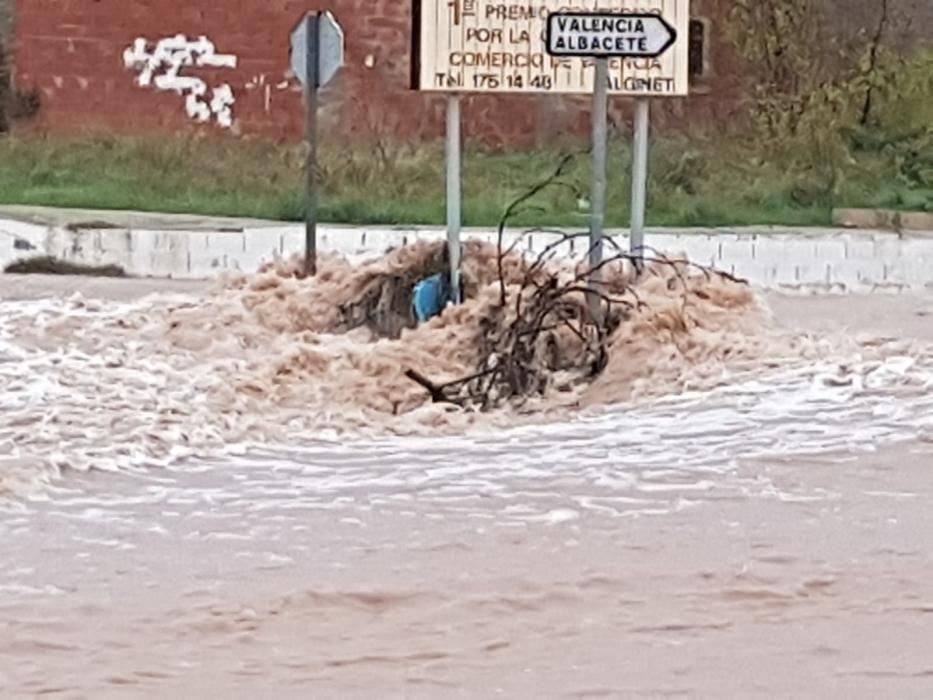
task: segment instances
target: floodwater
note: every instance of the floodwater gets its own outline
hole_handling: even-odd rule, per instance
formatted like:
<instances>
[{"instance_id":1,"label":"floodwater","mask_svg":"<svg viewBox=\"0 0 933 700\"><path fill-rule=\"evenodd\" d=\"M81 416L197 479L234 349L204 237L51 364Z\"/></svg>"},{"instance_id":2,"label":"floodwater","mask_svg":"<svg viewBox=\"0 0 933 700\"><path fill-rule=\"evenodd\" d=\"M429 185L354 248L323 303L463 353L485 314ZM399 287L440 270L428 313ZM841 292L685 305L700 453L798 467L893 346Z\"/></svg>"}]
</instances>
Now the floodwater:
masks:
<instances>
[{"instance_id":1,"label":"floodwater","mask_svg":"<svg viewBox=\"0 0 933 700\"><path fill-rule=\"evenodd\" d=\"M931 697L933 693L933 577L933 361L929 296L768 300L779 322L813 332L857 328L875 338L856 353L748 371L716 386L592 409L539 423L470 426L449 435L352 435L326 430L289 445L245 441L233 454L193 448L177 459L97 455L109 468L94 468L95 454L77 438L81 425L4 420L0 436L13 490L0 506L0 696L86 698L162 697L301 698ZM85 410L89 425L99 426L112 395L77 393L79 371L108 371L75 350L35 349L20 355L15 336L6 336L0 366L6 414L32 417L48 398ZM29 482L23 456L54 439L66 462L71 444L93 468ZM3 286L8 326L56 290L59 281L39 280L32 288ZM105 312L133 302L132 282L102 282L83 291ZM25 391L22 367L40 372L57 388ZM142 380L121 366L126 382Z\"/></svg>"}]
</instances>

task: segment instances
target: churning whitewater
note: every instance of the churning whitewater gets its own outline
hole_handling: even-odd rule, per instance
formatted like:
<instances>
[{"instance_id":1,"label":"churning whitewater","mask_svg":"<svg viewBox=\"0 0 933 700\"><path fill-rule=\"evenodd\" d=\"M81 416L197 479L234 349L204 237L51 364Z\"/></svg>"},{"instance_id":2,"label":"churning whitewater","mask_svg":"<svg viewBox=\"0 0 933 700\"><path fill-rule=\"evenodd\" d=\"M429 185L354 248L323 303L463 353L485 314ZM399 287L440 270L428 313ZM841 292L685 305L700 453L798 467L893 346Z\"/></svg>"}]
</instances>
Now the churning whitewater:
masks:
<instances>
[{"instance_id":1,"label":"churning whitewater","mask_svg":"<svg viewBox=\"0 0 933 700\"><path fill-rule=\"evenodd\" d=\"M128 303L73 297L6 301L0 308L0 403L0 493L38 495L67 470L136 470L181 465L209 457L247 453L259 446L308 447L341 435L359 440L397 436L466 436L527 425L607 420L606 431L623 428L605 416L652 411L650 406L707 405L743 394L790 405L814 392L814 382L833 401L846 394L846 410L858 411L860 398L875 401L879 392L930 386L929 352L900 343L791 333L773 327L766 307L745 283L678 264L654 264L639 281L622 263L603 271L607 286L631 297L628 313L609 339L606 366L588 381L565 381L556 369L543 395L486 412L432 401L427 391L405 375L410 368L437 381L451 381L475 371L487 329L505 288L511 305L530 264L518 255L507 255L501 263L506 285L500 285L498 253L494 246L471 242L466 249L464 280L467 302L414 329L391 319L374 324L371 310L405 289L436 264L442 245L418 244L392 250L383 257L358 266L336 256L323 259L317 278L299 279L296 263L279 263L257 273L225 278L204 294L155 294ZM572 333L555 333L550 351L558 365L579 350ZM576 273L572 264L547 263L555 279Z\"/></svg>"}]
</instances>

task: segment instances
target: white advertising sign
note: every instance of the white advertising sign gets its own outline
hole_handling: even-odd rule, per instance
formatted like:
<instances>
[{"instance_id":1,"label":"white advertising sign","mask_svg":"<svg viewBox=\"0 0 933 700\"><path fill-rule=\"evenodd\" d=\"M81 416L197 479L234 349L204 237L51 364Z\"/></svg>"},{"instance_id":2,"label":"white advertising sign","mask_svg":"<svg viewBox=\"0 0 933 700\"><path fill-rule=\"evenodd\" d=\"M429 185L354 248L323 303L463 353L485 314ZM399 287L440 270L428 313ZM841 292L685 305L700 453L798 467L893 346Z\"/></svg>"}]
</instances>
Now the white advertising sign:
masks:
<instances>
[{"instance_id":1,"label":"white advertising sign","mask_svg":"<svg viewBox=\"0 0 933 700\"><path fill-rule=\"evenodd\" d=\"M618 55L620 45L628 56L609 58L609 93L614 95L675 97L688 95L689 0L528 0L524 2L493 0L416 0L414 11L413 87L426 91L452 92L584 94L593 92L594 56ZM594 15L650 15L660 20L641 19L640 31L636 21L614 23L604 18L605 25L564 25L564 31L552 31L552 37L562 36L563 49L552 44L555 55L548 55L549 18L557 13L586 13L592 23Z\"/></svg>"}]
</instances>

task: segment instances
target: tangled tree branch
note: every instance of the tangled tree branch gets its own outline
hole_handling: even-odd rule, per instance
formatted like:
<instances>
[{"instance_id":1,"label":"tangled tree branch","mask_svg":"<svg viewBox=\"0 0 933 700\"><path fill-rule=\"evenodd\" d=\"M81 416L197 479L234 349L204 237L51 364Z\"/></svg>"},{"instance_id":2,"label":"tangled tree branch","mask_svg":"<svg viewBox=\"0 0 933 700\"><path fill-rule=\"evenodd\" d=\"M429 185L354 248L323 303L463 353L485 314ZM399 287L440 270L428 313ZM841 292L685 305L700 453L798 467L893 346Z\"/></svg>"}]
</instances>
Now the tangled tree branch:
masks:
<instances>
[{"instance_id":1,"label":"tangled tree branch","mask_svg":"<svg viewBox=\"0 0 933 700\"><path fill-rule=\"evenodd\" d=\"M485 411L509 402L520 405L529 398L542 395L553 386L563 389L594 380L608 365L610 340L616 329L645 307L633 285L627 284L620 290L609 289L610 283L602 283L596 286L584 284L594 269L585 269L569 276L563 281L553 271L541 275L527 274L514 293L514 303L500 304L489 310L481 325L479 336L481 359L475 373L445 384L438 384L410 369L406 375L427 390L434 402L453 403L464 407L473 406ZM707 275L719 275L726 279L738 281L733 276L696 264L656 255L645 259L647 263L670 267L679 280L684 301L689 286L680 268L687 266L697 268ZM604 260L599 267L620 263L635 264L629 253L619 253ZM595 318L587 301L592 296L598 300L600 312ZM569 234L554 246L570 241Z\"/></svg>"},{"instance_id":2,"label":"tangled tree branch","mask_svg":"<svg viewBox=\"0 0 933 700\"><path fill-rule=\"evenodd\" d=\"M506 294L505 287L505 280L503 272L503 241L505 228L508 222L522 205L545 189L557 183L559 178L563 176L568 166L572 163L576 156L575 154L567 154L562 158L554 172L548 177L533 186L510 203L506 208L499 222L497 233L497 243L499 252L497 261L500 284L500 299L504 307Z\"/></svg>"},{"instance_id":3,"label":"tangled tree branch","mask_svg":"<svg viewBox=\"0 0 933 700\"><path fill-rule=\"evenodd\" d=\"M874 36L869 48L867 72L870 76L874 74L878 63L880 50L889 18L889 7L888 0L880 0L881 12ZM860 121L861 126L868 126L873 104L874 90L874 82L869 82L862 107Z\"/></svg>"},{"instance_id":4,"label":"tangled tree branch","mask_svg":"<svg viewBox=\"0 0 933 700\"><path fill-rule=\"evenodd\" d=\"M573 247L574 242L590 234L535 230L556 236L531 260L526 259L520 283L513 284L510 298L502 260L514 251L522 236L505 249L503 233L508 220L520 206L558 180L573 157L566 156L551 176L536 184L509 205L499 224L497 265L499 292L497 302L486 309L478 328L479 361L473 374L441 385L411 369L405 375L425 389L433 401L488 410L507 402L519 405L531 397L543 395L549 388L565 389L594 380L608 365L611 338L618 328L647 307L636 288L643 276L637 263L643 260L652 269L667 267L672 271L671 293L679 286L685 306L690 288L685 269L700 269L709 280L714 274L733 282L743 282L732 275L680 259L671 259L646 246L647 256L633 256L610 237L605 239L613 253L595 265L586 264L574 268L552 263L562 247ZM614 265L617 271L604 280L601 271ZM589 261L589 250L584 260Z\"/></svg>"}]
</instances>

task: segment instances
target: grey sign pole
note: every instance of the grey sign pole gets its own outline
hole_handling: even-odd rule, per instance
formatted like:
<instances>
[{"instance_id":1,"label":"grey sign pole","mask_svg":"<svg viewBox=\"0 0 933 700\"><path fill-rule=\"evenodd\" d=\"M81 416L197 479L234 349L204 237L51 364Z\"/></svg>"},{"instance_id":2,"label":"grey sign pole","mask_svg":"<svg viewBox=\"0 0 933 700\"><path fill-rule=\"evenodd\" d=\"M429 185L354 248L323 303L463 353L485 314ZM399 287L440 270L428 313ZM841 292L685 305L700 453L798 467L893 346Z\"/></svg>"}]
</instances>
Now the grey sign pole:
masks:
<instances>
[{"instance_id":1,"label":"grey sign pole","mask_svg":"<svg viewBox=\"0 0 933 700\"><path fill-rule=\"evenodd\" d=\"M590 250L590 266L592 270L590 284L595 288L598 284L601 275L596 269L603 260L603 241L605 217L607 182L608 116L608 59L598 57L595 61L595 71L592 113L592 182L591 205ZM591 311L598 313L599 305L596 297L591 297Z\"/></svg>"},{"instance_id":2,"label":"grey sign pole","mask_svg":"<svg viewBox=\"0 0 933 700\"><path fill-rule=\"evenodd\" d=\"M330 12L304 13L290 37L290 67L302 84L305 109L305 137L308 148L305 171L305 222L306 226L304 272L305 277L314 276L317 270L317 231L319 184L318 151L318 114L319 90L331 82L343 64L344 52L344 32Z\"/></svg>"},{"instance_id":3,"label":"grey sign pole","mask_svg":"<svg viewBox=\"0 0 933 700\"><path fill-rule=\"evenodd\" d=\"M612 57L649 58L663 55L677 42L677 30L662 17L646 13L627 13L623 16L605 11L562 11L548 14L546 37L547 53L552 56L591 57L596 61L596 85L594 91L593 118L593 178L591 244L591 266L598 265L602 258L602 230L604 222L606 163L607 58ZM648 168L649 102L647 97L639 97L636 104L632 186L631 227L631 254L639 271L643 268L644 250L644 234Z\"/></svg>"},{"instance_id":4,"label":"grey sign pole","mask_svg":"<svg viewBox=\"0 0 933 700\"><path fill-rule=\"evenodd\" d=\"M446 162L447 166L446 183L447 231L451 290L452 299L457 305L461 302L460 289L461 247L460 243L462 222L462 167L461 102L459 94L448 95L447 111L447 121Z\"/></svg>"},{"instance_id":5,"label":"grey sign pole","mask_svg":"<svg viewBox=\"0 0 933 700\"><path fill-rule=\"evenodd\" d=\"M648 98L639 98L636 103L634 138L631 204L631 227L630 250L639 270L643 267L644 252L646 198L647 190L650 102Z\"/></svg>"},{"instance_id":6,"label":"grey sign pole","mask_svg":"<svg viewBox=\"0 0 933 700\"><path fill-rule=\"evenodd\" d=\"M306 277L315 276L317 266L317 226L318 206L317 117L318 107L320 27L319 14L309 12L306 18L306 57L304 90L305 112L305 136L308 148L306 167L306 183L305 250L304 273Z\"/></svg>"}]
</instances>

